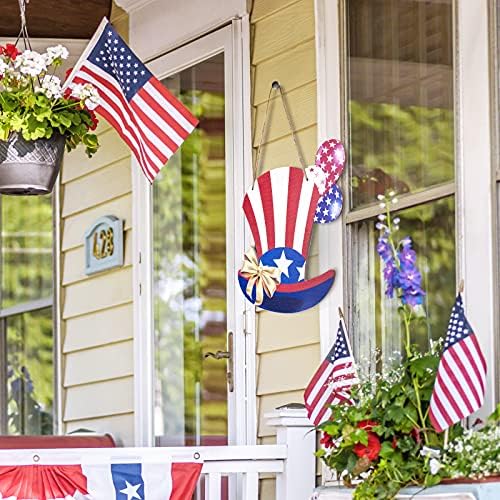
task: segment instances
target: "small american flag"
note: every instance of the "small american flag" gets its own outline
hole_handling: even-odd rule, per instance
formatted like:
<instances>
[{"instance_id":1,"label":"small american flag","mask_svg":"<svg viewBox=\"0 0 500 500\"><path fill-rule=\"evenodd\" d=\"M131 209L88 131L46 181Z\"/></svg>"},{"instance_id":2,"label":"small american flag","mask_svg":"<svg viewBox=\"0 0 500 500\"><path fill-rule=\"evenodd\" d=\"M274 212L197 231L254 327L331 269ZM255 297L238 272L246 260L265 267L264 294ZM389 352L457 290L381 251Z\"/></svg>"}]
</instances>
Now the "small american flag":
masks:
<instances>
[{"instance_id":1,"label":"small american flag","mask_svg":"<svg viewBox=\"0 0 500 500\"><path fill-rule=\"evenodd\" d=\"M355 365L348 339L346 335L342 321L340 321L335 342L330 351L319 367L305 390L304 397L305 404L310 421L316 426L328 419L331 414L330 406L345 402L351 405L352 401L350 395L351 387L358 382Z\"/></svg>"},{"instance_id":2,"label":"small american flag","mask_svg":"<svg viewBox=\"0 0 500 500\"><path fill-rule=\"evenodd\" d=\"M481 407L484 401L486 377L486 362L477 339L465 316L461 295L459 294L452 309L443 351L438 368L436 379L430 403L429 417L434 428L440 432L476 411Z\"/></svg>"},{"instance_id":3,"label":"small american flag","mask_svg":"<svg viewBox=\"0 0 500 500\"><path fill-rule=\"evenodd\" d=\"M130 49L107 20L104 18L100 26L65 83L65 88L77 84L91 83L99 91L100 103L95 110L101 115L114 127L133 152L147 179L152 182L160 170L197 125L198 121L180 101L176 98L159 82Z\"/></svg>"}]
</instances>

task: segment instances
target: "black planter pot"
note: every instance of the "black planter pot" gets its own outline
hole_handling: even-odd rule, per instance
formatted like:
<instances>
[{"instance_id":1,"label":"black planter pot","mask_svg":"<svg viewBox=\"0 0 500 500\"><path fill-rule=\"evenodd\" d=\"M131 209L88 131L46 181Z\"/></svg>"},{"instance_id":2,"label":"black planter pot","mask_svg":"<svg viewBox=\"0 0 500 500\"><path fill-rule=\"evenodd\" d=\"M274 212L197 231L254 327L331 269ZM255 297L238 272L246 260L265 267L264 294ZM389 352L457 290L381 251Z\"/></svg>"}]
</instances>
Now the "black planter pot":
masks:
<instances>
[{"instance_id":1,"label":"black planter pot","mask_svg":"<svg viewBox=\"0 0 500 500\"><path fill-rule=\"evenodd\" d=\"M57 177L64 152L65 138L59 134L55 134L49 139L40 139L32 141L26 141L19 133L12 133L7 141L0 141L0 193L12 195L39 195L51 193Z\"/></svg>"}]
</instances>

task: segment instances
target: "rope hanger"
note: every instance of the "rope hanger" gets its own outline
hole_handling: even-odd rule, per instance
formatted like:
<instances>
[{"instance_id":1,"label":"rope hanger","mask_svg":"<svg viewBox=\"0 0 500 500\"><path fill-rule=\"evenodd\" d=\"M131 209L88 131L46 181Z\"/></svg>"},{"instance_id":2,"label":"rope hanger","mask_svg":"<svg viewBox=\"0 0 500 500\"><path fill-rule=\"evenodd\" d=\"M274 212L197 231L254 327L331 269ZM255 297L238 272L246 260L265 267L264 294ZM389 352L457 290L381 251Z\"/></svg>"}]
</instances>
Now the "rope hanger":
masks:
<instances>
[{"instance_id":1,"label":"rope hanger","mask_svg":"<svg viewBox=\"0 0 500 500\"><path fill-rule=\"evenodd\" d=\"M280 94L282 104L285 112L289 127L297 153L297 154L307 181L307 174L306 169L307 165L300 149L294 128L292 120L281 85L278 81L273 81L268 95L264 120L260 139L257 150L256 159L253 168L253 179L254 183L259 174L261 152L268 120L270 103L273 91L278 90Z\"/></svg>"},{"instance_id":2,"label":"rope hanger","mask_svg":"<svg viewBox=\"0 0 500 500\"><path fill-rule=\"evenodd\" d=\"M31 44L29 38L27 27L26 16L26 6L29 2L29 0L18 0L20 12L21 28L18 36L15 43L16 47L22 37L23 40L24 48L32 50Z\"/></svg>"}]
</instances>

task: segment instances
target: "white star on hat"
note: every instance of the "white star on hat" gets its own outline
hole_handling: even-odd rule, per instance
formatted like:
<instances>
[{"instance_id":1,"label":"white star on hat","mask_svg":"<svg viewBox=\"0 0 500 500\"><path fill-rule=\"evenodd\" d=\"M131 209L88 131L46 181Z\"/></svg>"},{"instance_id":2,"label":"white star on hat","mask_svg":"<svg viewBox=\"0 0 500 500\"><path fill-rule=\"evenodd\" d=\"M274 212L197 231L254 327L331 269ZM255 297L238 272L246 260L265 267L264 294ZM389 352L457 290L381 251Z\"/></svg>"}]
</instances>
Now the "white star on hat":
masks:
<instances>
[{"instance_id":1,"label":"white star on hat","mask_svg":"<svg viewBox=\"0 0 500 500\"><path fill-rule=\"evenodd\" d=\"M288 278L289 276L289 268L290 266L293 262L293 260L289 259L286 258L284 250L283 250L281 255L279 259L273 259L276 265L282 274L284 273Z\"/></svg>"},{"instance_id":2,"label":"white star on hat","mask_svg":"<svg viewBox=\"0 0 500 500\"><path fill-rule=\"evenodd\" d=\"M132 485L127 481L125 481L127 487L119 491L127 496L127 500L135 499L142 500L140 495L137 492L141 485L141 483L140 483L136 485Z\"/></svg>"},{"instance_id":3,"label":"white star on hat","mask_svg":"<svg viewBox=\"0 0 500 500\"><path fill-rule=\"evenodd\" d=\"M304 263L302 267L297 266L297 269L299 273L299 276L298 281L303 281L305 278L305 270L306 264Z\"/></svg>"}]
</instances>

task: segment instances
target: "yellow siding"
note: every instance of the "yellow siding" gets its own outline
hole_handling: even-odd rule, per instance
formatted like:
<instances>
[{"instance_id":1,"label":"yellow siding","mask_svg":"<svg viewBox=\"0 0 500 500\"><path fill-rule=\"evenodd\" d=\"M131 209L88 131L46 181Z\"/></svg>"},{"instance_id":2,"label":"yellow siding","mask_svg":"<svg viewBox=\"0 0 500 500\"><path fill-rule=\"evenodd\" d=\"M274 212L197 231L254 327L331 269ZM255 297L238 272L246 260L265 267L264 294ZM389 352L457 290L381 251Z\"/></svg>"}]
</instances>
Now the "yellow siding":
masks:
<instances>
[{"instance_id":1,"label":"yellow siding","mask_svg":"<svg viewBox=\"0 0 500 500\"><path fill-rule=\"evenodd\" d=\"M313 164L317 146L314 0L254 0L251 18L252 28L252 69L253 139L254 151L259 141L265 113L266 101L272 81L278 80L283 87L302 151L308 164ZM259 442L269 442L273 437L273 430L265 425L263 415L275 407L292 402L302 402L303 391L320 358L319 337L319 316L317 307L299 314L281 315L263 311L258 313L257 334L257 401ZM300 165L289 131L287 120L280 101L275 97L270 106L271 116L262 152L261 171L286 165ZM317 238L313 235L308 262L308 274L313 275L318 274L318 253ZM261 482L261 497L269 498L274 487L274 481L267 479Z\"/></svg>"},{"instance_id":2,"label":"yellow siding","mask_svg":"<svg viewBox=\"0 0 500 500\"><path fill-rule=\"evenodd\" d=\"M81 148L65 158L61 174L61 269L62 359L63 415L64 431L69 432L84 428L100 432L109 432L120 442L126 445L133 445L134 416L133 411L133 326L132 303L132 212L130 152L116 132L102 119L98 131L101 148L90 161ZM84 268L85 263L83 242L84 232L97 218L105 215L114 215L125 220L125 262L124 267L92 276L85 275ZM124 37L128 35L128 20L123 11L113 6L111 20Z\"/></svg>"}]
</instances>

